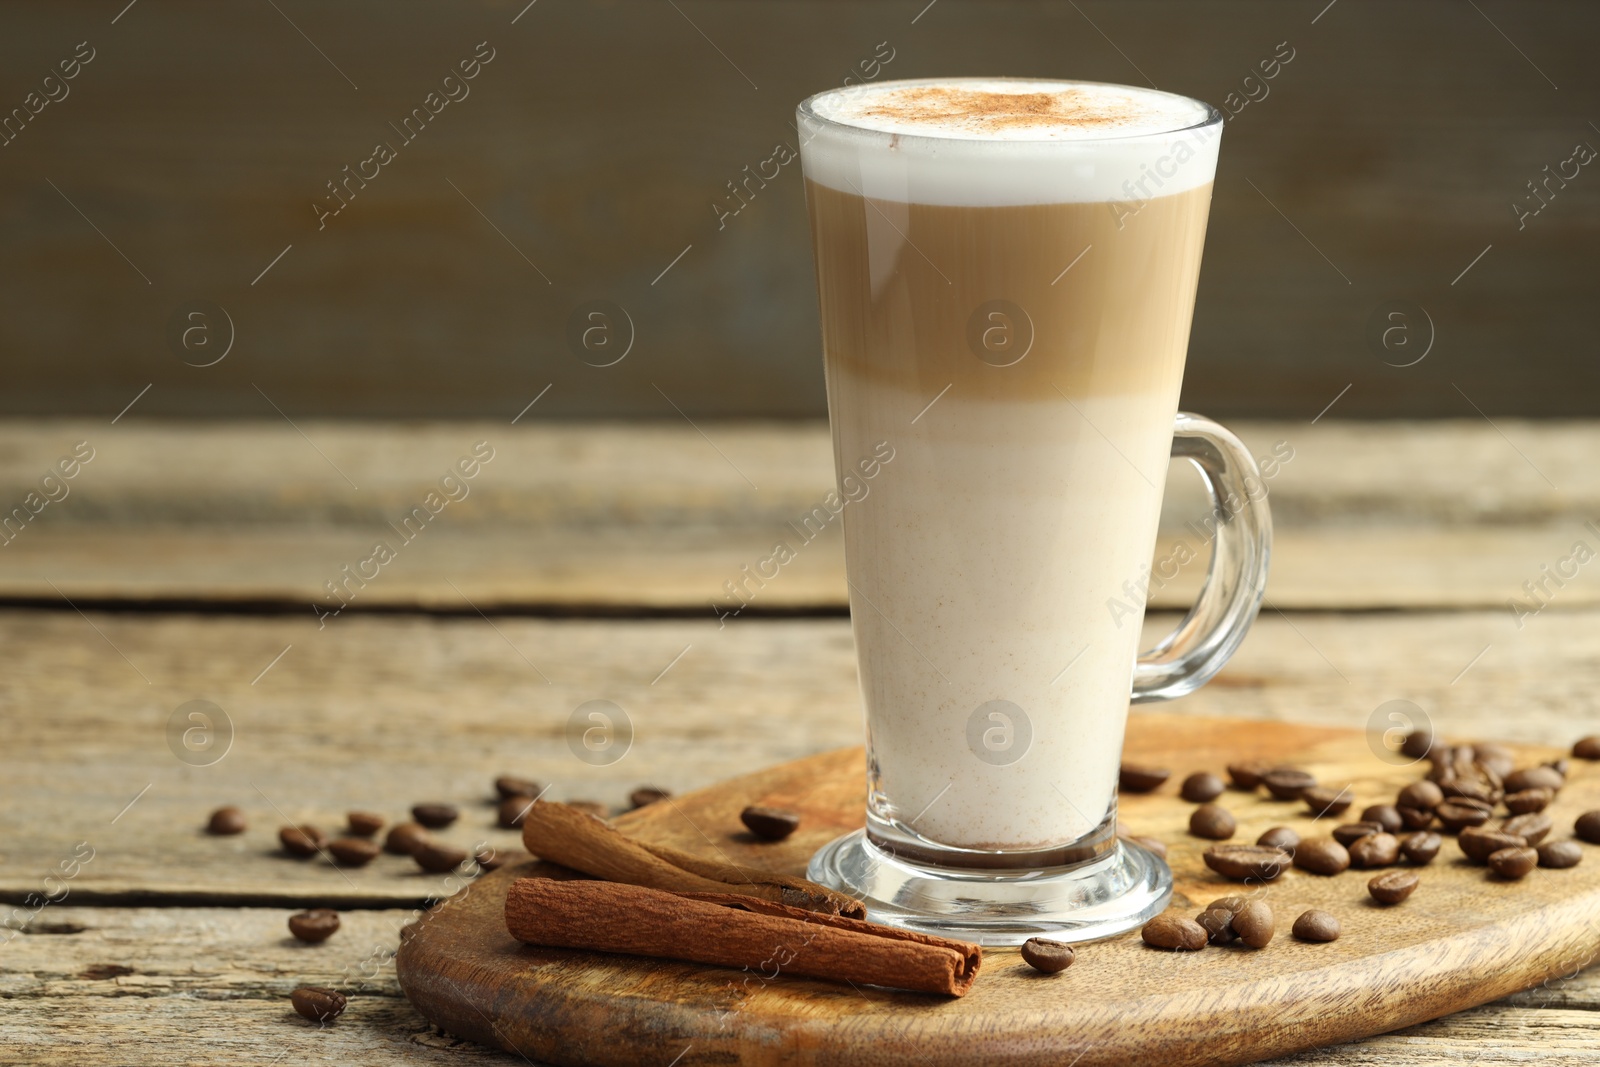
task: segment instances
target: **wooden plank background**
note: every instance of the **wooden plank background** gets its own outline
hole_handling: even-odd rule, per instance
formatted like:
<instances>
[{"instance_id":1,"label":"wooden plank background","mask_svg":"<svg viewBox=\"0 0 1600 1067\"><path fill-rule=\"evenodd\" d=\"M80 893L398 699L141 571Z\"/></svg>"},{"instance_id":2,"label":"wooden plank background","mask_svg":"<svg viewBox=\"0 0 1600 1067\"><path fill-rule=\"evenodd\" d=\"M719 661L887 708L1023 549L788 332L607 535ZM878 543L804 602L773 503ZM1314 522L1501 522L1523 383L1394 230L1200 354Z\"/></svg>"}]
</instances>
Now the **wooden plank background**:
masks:
<instances>
[{"instance_id":1,"label":"wooden plank background","mask_svg":"<svg viewBox=\"0 0 1600 1067\"><path fill-rule=\"evenodd\" d=\"M814 290L798 174L791 167L721 229L714 208L730 182L788 140L794 103L883 54L878 78L1009 73L1154 84L1223 104L1283 41L1296 56L1228 123L1184 402L1208 415L1310 418L1348 387L1335 410L1353 416L1594 413L1600 371L1591 359L1600 181L1585 170L1520 230L1510 205L1581 141L1600 146L1592 120L1600 75L1590 56L1600 13L1577 0L1524 3L1227 0L1134 2L729 0L574 0L231 5L182 0L62 4L20 0L0 10L0 112L20 106L85 41L95 57L0 149L0 350L6 353L0 413L114 415L137 396L140 413L197 417L366 416L510 418L548 385L541 411L553 416L816 416L824 409ZM341 213L319 230L313 202L402 118L485 40L495 58ZM633 320L637 342L625 361L603 370L580 363L565 340L573 310L594 299L614 300ZM1418 366L1387 367L1364 337L1373 310L1393 299L1416 301L1430 316L1438 343ZM232 321L233 349L214 367L185 366L167 339L169 319L194 299L218 304Z\"/></svg>"}]
</instances>

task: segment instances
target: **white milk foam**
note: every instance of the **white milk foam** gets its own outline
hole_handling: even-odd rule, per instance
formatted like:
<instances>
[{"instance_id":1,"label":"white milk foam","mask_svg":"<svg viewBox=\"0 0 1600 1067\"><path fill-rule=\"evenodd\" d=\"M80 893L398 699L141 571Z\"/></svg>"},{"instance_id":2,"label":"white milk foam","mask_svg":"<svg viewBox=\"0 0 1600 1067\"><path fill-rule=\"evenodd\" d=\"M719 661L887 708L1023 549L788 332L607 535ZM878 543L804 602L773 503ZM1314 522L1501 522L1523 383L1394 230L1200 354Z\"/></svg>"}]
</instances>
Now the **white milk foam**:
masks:
<instances>
[{"instance_id":1,"label":"white milk foam","mask_svg":"<svg viewBox=\"0 0 1600 1067\"><path fill-rule=\"evenodd\" d=\"M797 113L806 177L821 184L878 200L957 206L989 206L1108 201L1139 202L1205 185L1214 177L1221 123L1219 113L1201 102L1160 91L1096 83L1042 80L961 78L877 83L832 90L803 101Z\"/></svg>"}]
</instances>

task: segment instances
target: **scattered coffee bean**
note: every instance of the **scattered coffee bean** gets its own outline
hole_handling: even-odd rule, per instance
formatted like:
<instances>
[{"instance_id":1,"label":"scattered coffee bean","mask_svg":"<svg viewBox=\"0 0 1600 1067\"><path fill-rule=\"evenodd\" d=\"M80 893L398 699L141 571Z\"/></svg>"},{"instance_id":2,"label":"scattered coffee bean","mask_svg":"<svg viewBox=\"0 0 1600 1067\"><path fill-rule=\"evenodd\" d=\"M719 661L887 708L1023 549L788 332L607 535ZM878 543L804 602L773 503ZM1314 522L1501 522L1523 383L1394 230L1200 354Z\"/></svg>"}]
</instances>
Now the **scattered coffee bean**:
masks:
<instances>
[{"instance_id":1,"label":"scattered coffee bean","mask_svg":"<svg viewBox=\"0 0 1600 1067\"><path fill-rule=\"evenodd\" d=\"M670 791L654 786L642 786L630 792L630 803L633 809L637 809L668 798L672 795Z\"/></svg>"},{"instance_id":2,"label":"scattered coffee bean","mask_svg":"<svg viewBox=\"0 0 1600 1067\"><path fill-rule=\"evenodd\" d=\"M1170 777L1171 771L1168 769L1123 762L1120 767L1119 784L1121 791L1132 793L1147 793L1156 789Z\"/></svg>"},{"instance_id":3,"label":"scattered coffee bean","mask_svg":"<svg viewBox=\"0 0 1600 1067\"><path fill-rule=\"evenodd\" d=\"M1263 847L1276 848L1292 855L1300 841L1299 835L1289 827L1277 826L1265 831L1257 840L1256 844Z\"/></svg>"},{"instance_id":4,"label":"scattered coffee bean","mask_svg":"<svg viewBox=\"0 0 1600 1067\"><path fill-rule=\"evenodd\" d=\"M1074 962L1075 952L1071 945L1057 941L1036 937L1028 940L1021 947L1022 959L1035 969L1044 973L1057 973L1069 967Z\"/></svg>"},{"instance_id":5,"label":"scattered coffee bean","mask_svg":"<svg viewBox=\"0 0 1600 1067\"><path fill-rule=\"evenodd\" d=\"M1236 828L1236 822L1233 816L1225 809L1213 803L1205 803L1194 810L1189 821L1190 834L1212 840L1224 840L1232 836Z\"/></svg>"},{"instance_id":6,"label":"scattered coffee bean","mask_svg":"<svg viewBox=\"0 0 1600 1067\"><path fill-rule=\"evenodd\" d=\"M1418 886L1420 880L1413 871L1402 869L1393 869L1376 876L1368 881L1368 890L1372 898L1383 904L1397 904L1408 898Z\"/></svg>"},{"instance_id":7,"label":"scattered coffee bean","mask_svg":"<svg viewBox=\"0 0 1600 1067\"><path fill-rule=\"evenodd\" d=\"M1405 807L1397 807L1397 811L1400 819L1402 829L1409 830L1425 830L1432 826L1435 819L1434 812L1430 810Z\"/></svg>"},{"instance_id":8,"label":"scattered coffee bean","mask_svg":"<svg viewBox=\"0 0 1600 1067\"><path fill-rule=\"evenodd\" d=\"M1305 790L1301 795L1301 799L1307 804L1309 813L1313 817L1336 817L1344 813L1351 805L1353 798L1351 791L1348 786L1336 789L1329 786L1314 786Z\"/></svg>"},{"instance_id":9,"label":"scattered coffee bean","mask_svg":"<svg viewBox=\"0 0 1600 1067\"><path fill-rule=\"evenodd\" d=\"M1342 824L1333 829L1332 835L1335 840L1347 848L1363 837L1382 832L1383 828L1379 823L1362 821L1358 822Z\"/></svg>"},{"instance_id":10,"label":"scattered coffee bean","mask_svg":"<svg viewBox=\"0 0 1600 1067\"><path fill-rule=\"evenodd\" d=\"M1317 785L1315 778L1307 772L1293 768L1279 767L1267 772L1263 777L1263 783L1274 798L1281 800L1298 800L1306 790Z\"/></svg>"},{"instance_id":11,"label":"scattered coffee bean","mask_svg":"<svg viewBox=\"0 0 1600 1067\"><path fill-rule=\"evenodd\" d=\"M1437 783L1423 779L1409 784L1400 791L1397 801L1397 806L1432 811L1443 801L1444 795Z\"/></svg>"},{"instance_id":12,"label":"scattered coffee bean","mask_svg":"<svg viewBox=\"0 0 1600 1067\"><path fill-rule=\"evenodd\" d=\"M458 809L453 805L441 803L424 803L413 806L411 813L416 822L427 828L436 829L447 827L457 820L459 813Z\"/></svg>"},{"instance_id":13,"label":"scattered coffee bean","mask_svg":"<svg viewBox=\"0 0 1600 1067\"><path fill-rule=\"evenodd\" d=\"M350 833L362 837L370 837L376 835L384 826L386 822L384 817L375 813L360 811L352 811L347 813L347 822Z\"/></svg>"},{"instance_id":14,"label":"scattered coffee bean","mask_svg":"<svg viewBox=\"0 0 1600 1067\"><path fill-rule=\"evenodd\" d=\"M1386 832L1381 832L1363 837L1348 847L1352 867L1366 869L1390 866L1398 861L1400 845L1398 837Z\"/></svg>"},{"instance_id":15,"label":"scattered coffee bean","mask_svg":"<svg viewBox=\"0 0 1600 1067\"><path fill-rule=\"evenodd\" d=\"M1503 832L1521 836L1529 847L1537 846L1548 835L1553 825L1551 818L1544 813L1528 813L1514 816L1503 821L1500 828Z\"/></svg>"},{"instance_id":16,"label":"scattered coffee bean","mask_svg":"<svg viewBox=\"0 0 1600 1067\"><path fill-rule=\"evenodd\" d=\"M1302 913L1293 924L1292 933L1298 939L1316 942L1332 942L1340 936L1341 927L1337 918L1329 913L1313 909Z\"/></svg>"},{"instance_id":17,"label":"scattered coffee bean","mask_svg":"<svg viewBox=\"0 0 1600 1067\"><path fill-rule=\"evenodd\" d=\"M746 807L740 814L740 820L752 834L766 841L779 841L788 837L798 828L800 820L799 813L789 809L755 805Z\"/></svg>"},{"instance_id":18,"label":"scattered coffee bean","mask_svg":"<svg viewBox=\"0 0 1600 1067\"><path fill-rule=\"evenodd\" d=\"M331 909L320 908L306 911L290 916L287 924L291 933L298 940L309 943L319 943L328 939L340 928L340 916Z\"/></svg>"},{"instance_id":19,"label":"scattered coffee bean","mask_svg":"<svg viewBox=\"0 0 1600 1067\"><path fill-rule=\"evenodd\" d=\"M1270 769L1270 765L1262 761L1252 760L1227 765L1226 769L1233 787L1245 791L1253 791L1261 785L1264 776Z\"/></svg>"},{"instance_id":20,"label":"scattered coffee bean","mask_svg":"<svg viewBox=\"0 0 1600 1067\"><path fill-rule=\"evenodd\" d=\"M1567 757L1562 757L1557 759L1545 762L1543 766L1553 769L1565 779L1570 772L1570 761Z\"/></svg>"},{"instance_id":21,"label":"scattered coffee bean","mask_svg":"<svg viewBox=\"0 0 1600 1067\"><path fill-rule=\"evenodd\" d=\"M474 854L473 858L483 872L489 872L499 869L506 861L505 856L491 847L486 847Z\"/></svg>"},{"instance_id":22,"label":"scattered coffee bean","mask_svg":"<svg viewBox=\"0 0 1600 1067\"><path fill-rule=\"evenodd\" d=\"M603 821L608 820L611 812L608 806L597 801L577 799L566 801L567 806L583 812Z\"/></svg>"},{"instance_id":23,"label":"scattered coffee bean","mask_svg":"<svg viewBox=\"0 0 1600 1067\"><path fill-rule=\"evenodd\" d=\"M1433 738L1430 732L1424 731L1413 731L1407 735L1400 747L1401 753L1415 760L1419 760L1428 756L1433 746Z\"/></svg>"},{"instance_id":24,"label":"scattered coffee bean","mask_svg":"<svg viewBox=\"0 0 1600 1067\"><path fill-rule=\"evenodd\" d=\"M1575 822L1575 833L1581 840L1595 844L1600 844L1600 810L1595 810L1580 815Z\"/></svg>"},{"instance_id":25,"label":"scattered coffee bean","mask_svg":"<svg viewBox=\"0 0 1600 1067\"><path fill-rule=\"evenodd\" d=\"M1145 943L1153 947L1175 951L1197 951L1204 948L1210 939L1207 930L1194 921L1170 912L1155 917L1142 928L1141 935Z\"/></svg>"},{"instance_id":26,"label":"scattered coffee bean","mask_svg":"<svg viewBox=\"0 0 1600 1067\"><path fill-rule=\"evenodd\" d=\"M1549 868L1569 868L1577 865L1582 860L1582 848L1577 842L1569 840L1546 842L1536 848L1539 866Z\"/></svg>"},{"instance_id":27,"label":"scattered coffee bean","mask_svg":"<svg viewBox=\"0 0 1600 1067\"><path fill-rule=\"evenodd\" d=\"M323 987L302 987L294 990L291 995L291 1001L295 1011L303 1017L314 1022L326 1022L338 1017L347 1007L347 998L337 991Z\"/></svg>"},{"instance_id":28,"label":"scattered coffee bean","mask_svg":"<svg viewBox=\"0 0 1600 1067\"><path fill-rule=\"evenodd\" d=\"M1498 776L1484 768L1479 764L1473 763L1470 771L1457 777L1445 779L1439 783L1442 792L1450 799L1468 798L1486 802L1492 805L1498 802L1504 794L1504 789Z\"/></svg>"},{"instance_id":29,"label":"scattered coffee bean","mask_svg":"<svg viewBox=\"0 0 1600 1067\"><path fill-rule=\"evenodd\" d=\"M521 828L528 812L535 803L534 797L526 795L516 795L500 800L497 809L497 823L501 828L512 829Z\"/></svg>"},{"instance_id":30,"label":"scattered coffee bean","mask_svg":"<svg viewBox=\"0 0 1600 1067\"><path fill-rule=\"evenodd\" d=\"M1474 746L1474 760L1502 779L1512 773L1515 763L1513 753L1505 746L1495 743L1481 743Z\"/></svg>"},{"instance_id":31,"label":"scattered coffee bean","mask_svg":"<svg viewBox=\"0 0 1600 1067\"><path fill-rule=\"evenodd\" d=\"M1168 852L1166 844L1158 839L1144 836L1131 836L1126 839L1135 843L1154 853L1161 858L1166 859Z\"/></svg>"},{"instance_id":32,"label":"scattered coffee bean","mask_svg":"<svg viewBox=\"0 0 1600 1067\"><path fill-rule=\"evenodd\" d=\"M1200 771L1190 775L1181 783L1180 795L1184 800L1197 803L1209 802L1222 794L1225 785L1219 777L1209 772Z\"/></svg>"},{"instance_id":33,"label":"scattered coffee bean","mask_svg":"<svg viewBox=\"0 0 1600 1067\"><path fill-rule=\"evenodd\" d=\"M1439 805L1435 810L1435 814L1444 828L1450 832L1459 832L1488 823L1490 812L1479 807L1448 800Z\"/></svg>"},{"instance_id":34,"label":"scattered coffee bean","mask_svg":"<svg viewBox=\"0 0 1600 1067\"><path fill-rule=\"evenodd\" d=\"M1209 944L1217 945L1226 944L1236 939L1237 935L1232 928L1233 911L1226 909L1212 907L1204 910L1196 915L1195 922L1207 932Z\"/></svg>"},{"instance_id":35,"label":"scattered coffee bean","mask_svg":"<svg viewBox=\"0 0 1600 1067\"><path fill-rule=\"evenodd\" d=\"M370 862L380 854L380 849L377 844L367 839L355 837L346 837L335 840L328 845L327 849L337 863L343 866L362 866Z\"/></svg>"},{"instance_id":36,"label":"scattered coffee bean","mask_svg":"<svg viewBox=\"0 0 1600 1067\"><path fill-rule=\"evenodd\" d=\"M1461 832L1457 840L1462 852L1470 859L1482 865L1493 852L1512 847L1523 847L1527 844L1522 837L1486 827L1469 827Z\"/></svg>"},{"instance_id":37,"label":"scattered coffee bean","mask_svg":"<svg viewBox=\"0 0 1600 1067\"><path fill-rule=\"evenodd\" d=\"M1210 903L1207 907L1208 910L1225 910L1231 915L1238 912L1253 898L1248 896L1238 895L1227 895L1218 898Z\"/></svg>"},{"instance_id":38,"label":"scattered coffee bean","mask_svg":"<svg viewBox=\"0 0 1600 1067\"><path fill-rule=\"evenodd\" d=\"M1544 766L1537 766L1516 771L1505 778L1505 792L1517 792L1532 788L1548 788L1558 793L1565 783L1564 775L1552 767Z\"/></svg>"},{"instance_id":39,"label":"scattered coffee bean","mask_svg":"<svg viewBox=\"0 0 1600 1067\"><path fill-rule=\"evenodd\" d=\"M1515 816L1543 811L1553 799L1554 795L1552 790L1542 787L1536 787L1508 794L1504 798L1505 807Z\"/></svg>"},{"instance_id":40,"label":"scattered coffee bean","mask_svg":"<svg viewBox=\"0 0 1600 1067\"><path fill-rule=\"evenodd\" d=\"M395 825L387 832L383 849L391 854L404 855L411 855L431 840L430 834L419 824L412 821Z\"/></svg>"},{"instance_id":41,"label":"scattered coffee bean","mask_svg":"<svg viewBox=\"0 0 1600 1067\"><path fill-rule=\"evenodd\" d=\"M1314 874L1331 876L1348 869L1351 864L1350 854L1342 844L1332 839L1318 839L1309 841L1303 841L1297 846L1294 856L1294 863L1296 867Z\"/></svg>"},{"instance_id":42,"label":"scattered coffee bean","mask_svg":"<svg viewBox=\"0 0 1600 1067\"><path fill-rule=\"evenodd\" d=\"M1377 823L1386 832L1393 834L1397 833L1405 826L1397 808L1392 805L1373 805L1363 810L1360 821Z\"/></svg>"},{"instance_id":43,"label":"scattered coffee bean","mask_svg":"<svg viewBox=\"0 0 1600 1067\"><path fill-rule=\"evenodd\" d=\"M1401 840L1401 850L1405 860L1418 865L1425 865L1433 861L1442 847L1443 839L1438 833L1420 831L1405 835Z\"/></svg>"},{"instance_id":44,"label":"scattered coffee bean","mask_svg":"<svg viewBox=\"0 0 1600 1067\"><path fill-rule=\"evenodd\" d=\"M543 791L541 784L533 780L513 775L503 775L495 779L494 787L500 799L508 799L514 797L526 797L530 798L539 796Z\"/></svg>"},{"instance_id":45,"label":"scattered coffee bean","mask_svg":"<svg viewBox=\"0 0 1600 1067\"><path fill-rule=\"evenodd\" d=\"M1204 854L1203 859L1207 867L1227 878L1241 882L1249 880L1270 881L1275 879L1292 865L1292 854L1276 848L1244 845L1222 845L1209 847Z\"/></svg>"},{"instance_id":46,"label":"scattered coffee bean","mask_svg":"<svg viewBox=\"0 0 1600 1067\"><path fill-rule=\"evenodd\" d=\"M1249 902L1234 914L1231 925L1233 930L1246 945L1255 949L1262 949L1271 941L1275 931L1274 915L1265 901L1257 899Z\"/></svg>"},{"instance_id":47,"label":"scattered coffee bean","mask_svg":"<svg viewBox=\"0 0 1600 1067\"><path fill-rule=\"evenodd\" d=\"M453 870L466 860L468 855L465 850L446 844L435 842L430 842L423 845L413 854L413 858L423 870L432 873L445 873Z\"/></svg>"},{"instance_id":48,"label":"scattered coffee bean","mask_svg":"<svg viewBox=\"0 0 1600 1067\"><path fill-rule=\"evenodd\" d=\"M1574 757L1587 760L1600 760L1600 735L1589 735L1578 740L1574 745L1571 753Z\"/></svg>"},{"instance_id":49,"label":"scattered coffee bean","mask_svg":"<svg viewBox=\"0 0 1600 1067\"><path fill-rule=\"evenodd\" d=\"M1516 846L1499 849L1487 857L1488 866L1493 873L1501 877L1515 880L1523 878L1537 865L1539 857L1534 849L1523 846Z\"/></svg>"},{"instance_id":50,"label":"scattered coffee bean","mask_svg":"<svg viewBox=\"0 0 1600 1067\"><path fill-rule=\"evenodd\" d=\"M207 826L207 832L214 835L232 835L244 832L247 828L247 823L241 809L231 806L226 806L217 809L210 815Z\"/></svg>"},{"instance_id":51,"label":"scattered coffee bean","mask_svg":"<svg viewBox=\"0 0 1600 1067\"><path fill-rule=\"evenodd\" d=\"M317 854L325 840L321 832L311 825L287 826L280 829L279 834L280 841L285 851L297 857L309 857Z\"/></svg>"}]
</instances>

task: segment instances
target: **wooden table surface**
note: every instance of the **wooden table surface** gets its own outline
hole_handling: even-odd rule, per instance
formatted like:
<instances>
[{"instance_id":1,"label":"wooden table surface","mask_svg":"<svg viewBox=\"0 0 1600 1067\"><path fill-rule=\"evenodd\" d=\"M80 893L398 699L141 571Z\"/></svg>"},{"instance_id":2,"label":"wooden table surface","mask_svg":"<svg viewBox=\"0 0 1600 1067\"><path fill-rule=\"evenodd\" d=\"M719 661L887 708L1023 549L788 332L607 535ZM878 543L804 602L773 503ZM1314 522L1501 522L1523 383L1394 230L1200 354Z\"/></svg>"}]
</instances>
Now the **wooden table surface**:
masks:
<instances>
[{"instance_id":1,"label":"wooden table surface","mask_svg":"<svg viewBox=\"0 0 1600 1067\"><path fill-rule=\"evenodd\" d=\"M517 1063L433 1031L400 996L390 960L400 926L452 884L391 856L356 871L279 857L275 830L291 819L335 829L352 807L399 817L417 800L455 801L464 813L447 838L513 845L515 834L493 828L492 778L515 771L551 784L550 796L619 805L642 782L685 791L775 761L860 742L859 709L837 531L807 546L740 616L719 625L712 602L831 488L827 427L817 424L258 424L179 427L124 421L0 423L0 508L24 507L0 547L0 636L9 654L0 687L9 742L0 748L0 959L0 1064ZM1600 423L1241 424L1239 425L1256 455L1287 441L1294 454L1270 482L1278 539L1268 605L1239 654L1209 687L1162 710L1362 727L1386 700L1414 701L1443 735L1567 743L1600 725L1600 570L1586 564L1520 621L1507 603L1584 543L1600 549ZM1589 1063L1600 1040L1600 967L1424 1026L1280 1062L1331 1064ZM625 757L603 768L579 762L567 747L568 716L587 699L609 699L628 712L635 738ZM206 767L179 760L168 740L175 709L198 698L221 708L233 735L225 756ZM409 543L392 529L481 440L495 455ZM337 1025L318 1029L291 1013L286 994L301 983L360 990ZM369 556L379 539L396 551L339 615L319 618L312 604L337 606L322 585ZM340 934L308 947L287 938L286 915L323 902L346 909ZM1162 541L1174 544L1200 505L1189 474L1174 472ZM227 802L249 813L250 831L228 839L199 832L208 811ZM84 440L94 456L62 484L40 479ZM1158 608L1182 607L1198 563L1156 598ZM1174 623L1160 612L1146 623L1152 635Z\"/></svg>"}]
</instances>

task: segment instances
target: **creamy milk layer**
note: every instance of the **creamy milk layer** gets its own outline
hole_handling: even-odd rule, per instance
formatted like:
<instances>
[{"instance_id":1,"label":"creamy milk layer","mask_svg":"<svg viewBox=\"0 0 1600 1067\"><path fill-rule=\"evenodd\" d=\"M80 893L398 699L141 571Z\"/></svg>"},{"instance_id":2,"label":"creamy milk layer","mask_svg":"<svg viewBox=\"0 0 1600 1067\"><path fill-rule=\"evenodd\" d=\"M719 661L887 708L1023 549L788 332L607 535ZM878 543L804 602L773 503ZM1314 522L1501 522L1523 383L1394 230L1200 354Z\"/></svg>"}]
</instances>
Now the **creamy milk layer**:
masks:
<instances>
[{"instance_id":1,"label":"creamy milk layer","mask_svg":"<svg viewBox=\"0 0 1600 1067\"><path fill-rule=\"evenodd\" d=\"M1159 91L1095 83L1012 79L950 79L941 81L885 82L832 90L804 101L797 114L805 172L812 181L871 198L917 203L976 206L1097 201L1140 201L1209 184L1214 176L1221 117L1204 103Z\"/></svg>"}]
</instances>

